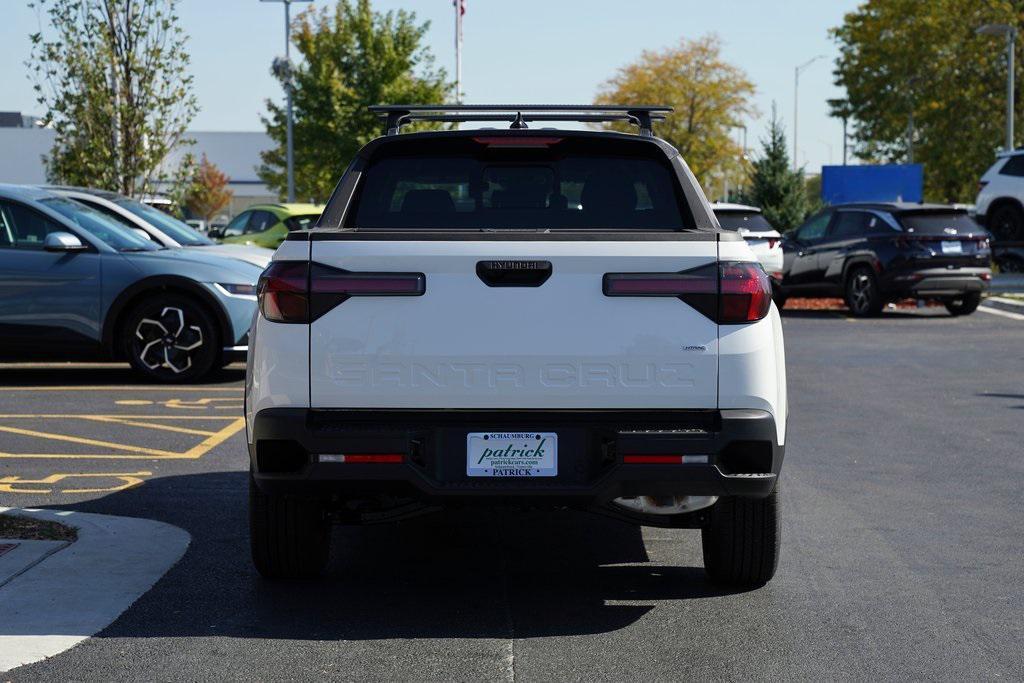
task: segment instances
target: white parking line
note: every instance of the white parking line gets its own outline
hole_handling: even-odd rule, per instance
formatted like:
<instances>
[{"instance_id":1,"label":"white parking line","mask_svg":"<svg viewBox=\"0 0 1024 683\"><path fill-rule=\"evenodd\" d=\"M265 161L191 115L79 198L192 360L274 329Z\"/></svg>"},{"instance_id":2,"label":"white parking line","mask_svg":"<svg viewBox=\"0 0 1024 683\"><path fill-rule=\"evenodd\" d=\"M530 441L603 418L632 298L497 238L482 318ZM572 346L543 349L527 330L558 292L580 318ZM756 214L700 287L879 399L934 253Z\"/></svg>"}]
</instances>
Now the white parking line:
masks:
<instances>
[{"instance_id":1,"label":"white parking line","mask_svg":"<svg viewBox=\"0 0 1024 683\"><path fill-rule=\"evenodd\" d=\"M1024 315L1016 313L1001 310L984 306L979 306L977 310L983 312L1021 321L1024 321Z\"/></svg>"}]
</instances>

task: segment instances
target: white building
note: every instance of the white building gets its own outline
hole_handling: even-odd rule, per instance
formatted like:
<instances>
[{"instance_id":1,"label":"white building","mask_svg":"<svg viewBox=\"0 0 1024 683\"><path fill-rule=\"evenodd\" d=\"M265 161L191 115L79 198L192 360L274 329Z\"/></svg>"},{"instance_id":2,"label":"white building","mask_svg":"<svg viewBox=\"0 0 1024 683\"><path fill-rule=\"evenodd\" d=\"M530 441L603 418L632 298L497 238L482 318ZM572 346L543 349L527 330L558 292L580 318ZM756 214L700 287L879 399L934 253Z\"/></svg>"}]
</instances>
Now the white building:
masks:
<instances>
[{"instance_id":1,"label":"white building","mask_svg":"<svg viewBox=\"0 0 1024 683\"><path fill-rule=\"evenodd\" d=\"M274 145L264 132L220 132L190 131L185 135L195 142L190 147L178 149L169 156L165 163L169 167L175 167L186 152L191 152L198 163L204 153L208 159L230 178L229 188L233 191L233 200L226 212L233 216L251 204L278 201L278 196L257 177L257 169L261 162L260 153ZM52 130L36 127L0 127L0 183L25 184L45 184L46 180L44 160L52 148L55 135Z\"/></svg>"}]
</instances>

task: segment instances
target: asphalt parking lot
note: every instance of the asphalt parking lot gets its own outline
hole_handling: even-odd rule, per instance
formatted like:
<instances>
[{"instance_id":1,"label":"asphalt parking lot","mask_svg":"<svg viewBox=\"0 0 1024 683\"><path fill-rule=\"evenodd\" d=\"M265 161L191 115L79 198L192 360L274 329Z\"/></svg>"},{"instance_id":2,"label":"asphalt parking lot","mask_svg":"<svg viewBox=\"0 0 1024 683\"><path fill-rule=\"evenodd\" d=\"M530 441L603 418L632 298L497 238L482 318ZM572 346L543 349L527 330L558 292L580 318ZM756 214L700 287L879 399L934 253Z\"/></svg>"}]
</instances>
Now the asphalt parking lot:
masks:
<instances>
[{"instance_id":1,"label":"asphalt parking lot","mask_svg":"<svg viewBox=\"0 0 1024 683\"><path fill-rule=\"evenodd\" d=\"M698 532L636 528L576 512L453 513L362 530L338 529L329 576L317 581L271 584L258 578L248 559L244 426L240 417L243 371L232 366L203 386L167 387L141 386L121 367L0 368L0 505L45 506L161 520L187 530L194 540L181 562L107 630L60 656L8 673L10 680L183 679L369 679L373 680L769 678L773 679L1016 678L1024 677L1024 536L1024 469L1021 422L1024 417L1024 321L985 313L953 319L941 309L925 309L860 321L829 311L795 311L785 315L791 410L786 464L783 471L784 537L779 574L765 589L724 593L704 580Z\"/></svg>"}]
</instances>

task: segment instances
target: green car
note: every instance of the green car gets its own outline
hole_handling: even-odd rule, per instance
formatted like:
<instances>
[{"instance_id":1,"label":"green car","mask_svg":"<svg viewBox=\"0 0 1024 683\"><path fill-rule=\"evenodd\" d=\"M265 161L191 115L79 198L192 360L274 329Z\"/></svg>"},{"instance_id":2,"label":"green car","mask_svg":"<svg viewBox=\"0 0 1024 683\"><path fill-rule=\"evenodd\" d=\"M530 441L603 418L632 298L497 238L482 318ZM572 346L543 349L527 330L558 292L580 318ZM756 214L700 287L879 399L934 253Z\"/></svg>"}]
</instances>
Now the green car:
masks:
<instances>
[{"instance_id":1,"label":"green car","mask_svg":"<svg viewBox=\"0 0 1024 683\"><path fill-rule=\"evenodd\" d=\"M220 238L221 242L229 244L247 244L276 249L285 238L288 232L311 228L324 209L323 205L292 203L262 204L252 205L236 216L219 233L211 235Z\"/></svg>"}]
</instances>

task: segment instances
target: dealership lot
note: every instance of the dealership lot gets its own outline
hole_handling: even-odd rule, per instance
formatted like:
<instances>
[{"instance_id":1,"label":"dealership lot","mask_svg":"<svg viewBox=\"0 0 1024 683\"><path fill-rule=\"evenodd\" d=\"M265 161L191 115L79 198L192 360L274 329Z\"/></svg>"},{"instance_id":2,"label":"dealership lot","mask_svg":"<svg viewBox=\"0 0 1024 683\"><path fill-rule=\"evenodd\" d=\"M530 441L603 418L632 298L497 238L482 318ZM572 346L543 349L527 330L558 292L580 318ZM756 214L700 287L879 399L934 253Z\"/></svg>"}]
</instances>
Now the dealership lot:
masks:
<instances>
[{"instance_id":1,"label":"dealership lot","mask_svg":"<svg viewBox=\"0 0 1024 683\"><path fill-rule=\"evenodd\" d=\"M751 592L725 593L704 581L697 532L636 528L582 513L462 511L358 531L339 528L330 573L319 581L270 584L258 578L248 558L244 425L240 418L243 370L234 365L203 385L164 387L140 385L118 366L14 367L0 372L0 505L56 507L160 520L188 530L193 543L181 562L110 628L67 653L9 674L12 679L201 678L269 678L470 679L751 678L1023 677L1024 595L1021 418L1024 414L1022 321L983 313L952 319L941 309L887 312L878 320L854 320L837 311L792 311L784 315L791 407L784 491L784 541L779 575L764 588Z\"/></svg>"}]
</instances>

